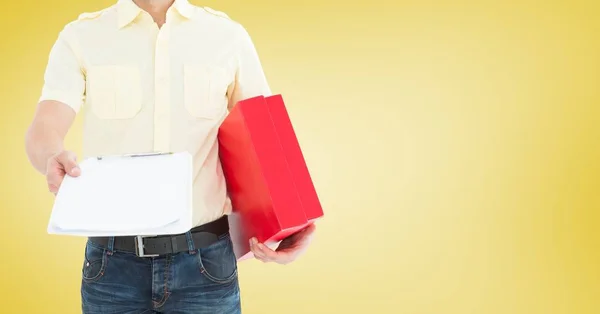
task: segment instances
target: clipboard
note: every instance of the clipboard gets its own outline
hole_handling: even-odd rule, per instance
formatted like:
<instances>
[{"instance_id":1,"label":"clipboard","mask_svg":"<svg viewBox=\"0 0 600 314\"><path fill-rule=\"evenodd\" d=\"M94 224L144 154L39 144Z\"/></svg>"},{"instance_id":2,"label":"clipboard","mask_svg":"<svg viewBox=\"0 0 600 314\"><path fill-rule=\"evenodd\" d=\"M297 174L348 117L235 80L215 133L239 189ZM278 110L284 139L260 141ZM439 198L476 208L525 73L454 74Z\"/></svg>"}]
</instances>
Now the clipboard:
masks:
<instances>
[{"instance_id":1,"label":"clipboard","mask_svg":"<svg viewBox=\"0 0 600 314\"><path fill-rule=\"evenodd\" d=\"M47 230L49 234L80 236L153 236L167 234L185 233L192 227L192 156L188 152L174 153L153 152L149 153L91 157L80 162L81 173L79 177L66 176L56 196Z\"/></svg>"}]
</instances>

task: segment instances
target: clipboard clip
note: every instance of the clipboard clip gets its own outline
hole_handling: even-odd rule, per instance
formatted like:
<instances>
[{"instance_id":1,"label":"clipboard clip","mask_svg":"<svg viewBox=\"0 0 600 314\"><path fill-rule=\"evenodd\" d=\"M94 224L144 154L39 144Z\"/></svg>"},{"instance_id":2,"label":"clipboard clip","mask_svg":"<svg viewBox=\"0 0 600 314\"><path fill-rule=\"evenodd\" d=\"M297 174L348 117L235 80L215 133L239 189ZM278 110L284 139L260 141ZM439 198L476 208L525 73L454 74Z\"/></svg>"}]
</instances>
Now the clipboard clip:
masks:
<instances>
[{"instance_id":1,"label":"clipboard clip","mask_svg":"<svg viewBox=\"0 0 600 314\"><path fill-rule=\"evenodd\" d=\"M101 160L105 158L115 158L113 157L122 158L128 158L147 157L157 156L166 155L170 155L174 153L170 152L152 152L150 153L145 153L127 154L123 155L103 156L99 156L98 155L97 160Z\"/></svg>"}]
</instances>

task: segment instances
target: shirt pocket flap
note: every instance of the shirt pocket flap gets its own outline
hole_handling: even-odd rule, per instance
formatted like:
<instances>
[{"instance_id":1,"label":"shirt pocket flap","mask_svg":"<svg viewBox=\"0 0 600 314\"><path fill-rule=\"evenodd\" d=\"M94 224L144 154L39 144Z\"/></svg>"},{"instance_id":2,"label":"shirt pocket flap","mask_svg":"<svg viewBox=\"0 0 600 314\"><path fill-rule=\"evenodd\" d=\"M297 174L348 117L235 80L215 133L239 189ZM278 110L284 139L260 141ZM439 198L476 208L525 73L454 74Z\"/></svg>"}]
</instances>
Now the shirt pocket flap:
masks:
<instances>
[{"instance_id":1,"label":"shirt pocket flap","mask_svg":"<svg viewBox=\"0 0 600 314\"><path fill-rule=\"evenodd\" d=\"M186 64L184 67L184 104L187 111L190 115L196 118L211 119L217 119L227 110L227 89L230 83L228 79L226 70L222 67L200 64Z\"/></svg>"},{"instance_id":2,"label":"shirt pocket flap","mask_svg":"<svg viewBox=\"0 0 600 314\"><path fill-rule=\"evenodd\" d=\"M112 65L104 65L100 66L93 66L88 69L86 99L93 113L100 119L129 119L133 118L138 114L142 107L141 79L139 69L134 66Z\"/></svg>"}]
</instances>

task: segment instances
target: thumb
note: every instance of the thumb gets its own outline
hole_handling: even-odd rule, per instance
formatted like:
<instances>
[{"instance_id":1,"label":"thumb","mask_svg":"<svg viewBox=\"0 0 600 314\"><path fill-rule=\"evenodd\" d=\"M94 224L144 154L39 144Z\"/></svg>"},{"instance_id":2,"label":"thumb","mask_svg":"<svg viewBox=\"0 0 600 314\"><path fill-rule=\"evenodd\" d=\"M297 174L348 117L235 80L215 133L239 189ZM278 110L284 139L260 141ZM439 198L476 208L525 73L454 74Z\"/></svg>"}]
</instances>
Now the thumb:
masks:
<instances>
[{"instance_id":1,"label":"thumb","mask_svg":"<svg viewBox=\"0 0 600 314\"><path fill-rule=\"evenodd\" d=\"M65 170L66 174L75 177L80 175L81 171L77 163L77 159L76 155L72 152L67 151L58 156L58 160L63 166Z\"/></svg>"}]
</instances>

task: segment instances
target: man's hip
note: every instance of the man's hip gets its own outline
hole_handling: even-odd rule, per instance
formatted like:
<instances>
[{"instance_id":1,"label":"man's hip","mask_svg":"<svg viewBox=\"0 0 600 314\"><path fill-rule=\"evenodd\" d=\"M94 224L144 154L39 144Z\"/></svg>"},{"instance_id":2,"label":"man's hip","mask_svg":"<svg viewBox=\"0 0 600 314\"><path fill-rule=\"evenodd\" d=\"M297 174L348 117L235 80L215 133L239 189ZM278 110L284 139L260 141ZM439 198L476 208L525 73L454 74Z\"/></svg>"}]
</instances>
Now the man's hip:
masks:
<instances>
[{"instance_id":1,"label":"man's hip","mask_svg":"<svg viewBox=\"0 0 600 314\"><path fill-rule=\"evenodd\" d=\"M227 226L227 217L193 229L186 234L162 237L146 238L133 237L99 238L90 238L86 246L82 274L81 296L83 313L171 313L240 313L240 297L237 275L237 264Z\"/></svg>"}]
</instances>

